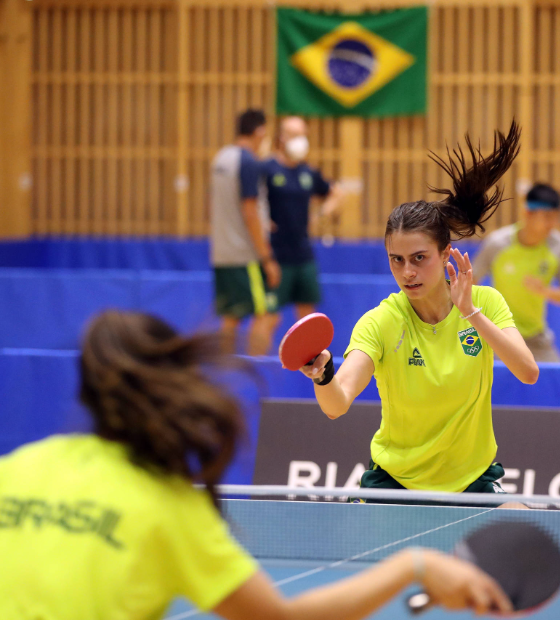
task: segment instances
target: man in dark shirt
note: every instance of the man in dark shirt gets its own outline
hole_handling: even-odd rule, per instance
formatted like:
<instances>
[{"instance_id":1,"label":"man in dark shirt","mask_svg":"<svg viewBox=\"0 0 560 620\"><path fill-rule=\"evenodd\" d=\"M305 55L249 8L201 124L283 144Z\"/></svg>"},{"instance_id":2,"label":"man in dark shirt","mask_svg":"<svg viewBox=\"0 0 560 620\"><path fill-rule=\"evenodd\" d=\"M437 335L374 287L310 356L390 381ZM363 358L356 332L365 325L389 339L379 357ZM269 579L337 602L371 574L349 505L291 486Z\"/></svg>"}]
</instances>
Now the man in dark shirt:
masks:
<instances>
[{"instance_id":1,"label":"man in dark shirt","mask_svg":"<svg viewBox=\"0 0 560 620\"><path fill-rule=\"evenodd\" d=\"M328 215L337 209L340 201L341 193L339 187L326 181L319 171L309 166L305 161L309 150L306 121L298 117L288 117L281 122L278 143L278 150L275 156L265 161L262 167L272 223L271 243L275 258L280 264L282 271L282 280L276 292L279 306L295 303L296 316L299 319L313 312L320 299L320 291L316 266L308 233L310 200L314 195L325 199L321 208L321 215Z\"/></svg>"}]
</instances>

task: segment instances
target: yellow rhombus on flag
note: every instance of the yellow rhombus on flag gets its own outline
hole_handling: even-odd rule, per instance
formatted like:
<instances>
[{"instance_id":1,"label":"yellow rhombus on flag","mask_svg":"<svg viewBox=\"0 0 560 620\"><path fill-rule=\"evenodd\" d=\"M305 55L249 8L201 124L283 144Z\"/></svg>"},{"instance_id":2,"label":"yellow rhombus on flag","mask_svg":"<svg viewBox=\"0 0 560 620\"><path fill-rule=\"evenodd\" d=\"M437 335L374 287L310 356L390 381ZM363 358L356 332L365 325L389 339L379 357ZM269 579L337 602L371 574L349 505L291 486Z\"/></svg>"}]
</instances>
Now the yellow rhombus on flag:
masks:
<instances>
[{"instance_id":1,"label":"yellow rhombus on flag","mask_svg":"<svg viewBox=\"0 0 560 620\"><path fill-rule=\"evenodd\" d=\"M308 79L338 102L347 107L353 107L368 97L415 63L415 57L355 22L346 22L313 43L304 47L291 56L291 63ZM355 87L346 87L334 81L329 72L329 61L338 58L349 61L370 73L368 78ZM347 40L360 43L371 52L371 56L348 49L334 49Z\"/></svg>"}]
</instances>

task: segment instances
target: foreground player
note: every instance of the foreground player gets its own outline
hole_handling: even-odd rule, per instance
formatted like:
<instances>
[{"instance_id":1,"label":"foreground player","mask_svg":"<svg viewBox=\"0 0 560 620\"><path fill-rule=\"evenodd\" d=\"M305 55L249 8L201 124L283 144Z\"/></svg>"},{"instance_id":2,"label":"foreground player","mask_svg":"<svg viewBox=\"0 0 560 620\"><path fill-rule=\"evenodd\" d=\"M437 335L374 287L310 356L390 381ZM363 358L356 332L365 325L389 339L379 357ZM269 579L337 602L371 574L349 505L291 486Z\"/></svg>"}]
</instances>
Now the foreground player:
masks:
<instances>
[{"instance_id":1,"label":"foreground player","mask_svg":"<svg viewBox=\"0 0 560 620\"><path fill-rule=\"evenodd\" d=\"M518 152L519 128L514 122L507 137L497 132L493 153L485 158L466 140L473 163L469 170L461 149L448 163L435 159L452 179L453 189L434 190L446 197L443 201L405 203L393 210L387 222L385 241L392 272L401 290L364 315L355 326L344 362L335 376L330 352L324 351L310 368L303 368L302 372L316 381L315 394L324 413L333 420L346 413L354 400L375 376L382 403L382 422L371 443L371 463L361 480L361 487L391 488L459 492L503 492L497 480L505 474L502 466L494 461L497 449L492 426L491 395L494 352L521 382L532 384L537 381L539 370L530 351L516 328L508 307L500 293L489 287L473 286L472 268L468 255L450 247L451 234L461 238L472 236L492 214L501 201L501 192L497 188L489 198L486 194L508 169ZM457 261L458 273L448 261L451 255ZM450 281L445 280L445 265Z\"/></svg>"},{"instance_id":2,"label":"foreground player","mask_svg":"<svg viewBox=\"0 0 560 620\"><path fill-rule=\"evenodd\" d=\"M85 337L81 360L81 399L93 417L93 435L56 436L24 447L0 460L0 619L38 618L64 620L150 619L161 618L171 599L182 594L203 610L212 610L228 620L263 619L349 620L365 617L414 581L420 582L435 601L450 609L472 608L481 613L493 608L506 612L512 607L496 582L475 567L431 550L410 549L400 552L374 568L339 583L288 600L276 591L254 560L232 539L214 503L214 487L232 458L241 430L241 414L234 400L207 378L206 371L221 361L210 341L200 337L184 338L158 319L143 314L108 312L93 321ZM192 481L202 483L207 489L194 489Z\"/></svg>"}]
</instances>

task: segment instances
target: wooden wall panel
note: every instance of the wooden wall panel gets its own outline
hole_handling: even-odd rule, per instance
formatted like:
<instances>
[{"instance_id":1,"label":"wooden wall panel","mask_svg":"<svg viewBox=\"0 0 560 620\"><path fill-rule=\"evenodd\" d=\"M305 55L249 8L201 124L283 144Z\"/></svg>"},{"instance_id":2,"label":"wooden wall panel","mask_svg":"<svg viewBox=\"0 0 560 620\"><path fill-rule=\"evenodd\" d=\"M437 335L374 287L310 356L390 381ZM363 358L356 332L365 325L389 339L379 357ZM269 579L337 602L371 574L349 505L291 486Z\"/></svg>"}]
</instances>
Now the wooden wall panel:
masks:
<instances>
[{"instance_id":1,"label":"wooden wall panel","mask_svg":"<svg viewBox=\"0 0 560 620\"><path fill-rule=\"evenodd\" d=\"M266 108L275 128L274 103L275 23L273 3L266 0L36 0L33 4L33 43L32 96L34 185L32 199L33 232L37 234L203 235L208 232L208 189L210 161L221 146L234 141L235 116L248 106ZM445 176L427 157L428 148L442 155L469 131L486 152L491 146L494 128L506 129L514 115L523 124L523 153L505 180L506 194L513 199L501 207L489 229L517 220L522 202L515 189L518 180L543 180L560 186L560 3L553 0L435 0L430 3L429 79L429 113L424 117L359 120L359 130L339 119L309 119L312 163L320 166L327 177L343 179L349 192L359 195L354 212L328 221L313 217L312 232L322 236L374 237L382 235L389 211L400 202L432 197L426 186L446 184ZM414 0L277 0L276 5L347 11L408 6L425 2Z\"/></svg>"},{"instance_id":2,"label":"wooden wall panel","mask_svg":"<svg viewBox=\"0 0 560 620\"><path fill-rule=\"evenodd\" d=\"M130 6L72 2L38 3L34 8L34 63L32 73L33 136L32 153L34 163L33 226L35 234L128 235L155 235L174 232L177 226L174 202L177 194L172 188L177 172L177 61L167 56L177 56L177 9L167 6L134 5ZM174 41L174 48L169 48L168 41Z\"/></svg>"}]
</instances>

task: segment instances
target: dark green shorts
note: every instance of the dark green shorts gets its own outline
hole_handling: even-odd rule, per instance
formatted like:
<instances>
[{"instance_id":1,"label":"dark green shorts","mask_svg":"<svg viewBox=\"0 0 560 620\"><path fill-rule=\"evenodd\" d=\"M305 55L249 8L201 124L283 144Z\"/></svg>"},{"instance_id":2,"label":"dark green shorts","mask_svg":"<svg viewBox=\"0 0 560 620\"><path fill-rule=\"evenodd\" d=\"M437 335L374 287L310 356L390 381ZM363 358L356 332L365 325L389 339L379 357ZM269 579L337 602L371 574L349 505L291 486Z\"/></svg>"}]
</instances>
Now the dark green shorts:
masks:
<instances>
[{"instance_id":1,"label":"dark green shorts","mask_svg":"<svg viewBox=\"0 0 560 620\"><path fill-rule=\"evenodd\" d=\"M318 275L315 261L311 261L300 264L281 264L282 274L281 284L277 290L278 300L278 305L283 306L289 304L317 304L320 300L320 289L318 279Z\"/></svg>"},{"instance_id":2,"label":"dark green shorts","mask_svg":"<svg viewBox=\"0 0 560 620\"><path fill-rule=\"evenodd\" d=\"M501 464L496 462L491 465L481 476L470 484L463 492L466 493L505 493L497 480L503 477L505 473ZM360 487L365 488L392 489L407 489L370 459L370 464L369 469L365 471L361 478ZM375 504L376 500L367 500Z\"/></svg>"},{"instance_id":3,"label":"dark green shorts","mask_svg":"<svg viewBox=\"0 0 560 620\"><path fill-rule=\"evenodd\" d=\"M217 314L221 316L226 315L241 319L247 316L260 315L277 311L277 298L276 291L271 291L266 287L264 275L258 262L253 262L246 266L234 267L214 267L214 277L216 308Z\"/></svg>"}]
</instances>

